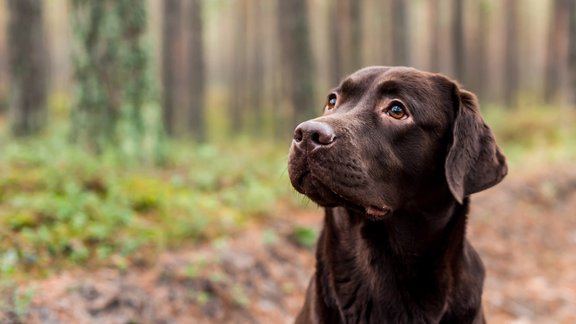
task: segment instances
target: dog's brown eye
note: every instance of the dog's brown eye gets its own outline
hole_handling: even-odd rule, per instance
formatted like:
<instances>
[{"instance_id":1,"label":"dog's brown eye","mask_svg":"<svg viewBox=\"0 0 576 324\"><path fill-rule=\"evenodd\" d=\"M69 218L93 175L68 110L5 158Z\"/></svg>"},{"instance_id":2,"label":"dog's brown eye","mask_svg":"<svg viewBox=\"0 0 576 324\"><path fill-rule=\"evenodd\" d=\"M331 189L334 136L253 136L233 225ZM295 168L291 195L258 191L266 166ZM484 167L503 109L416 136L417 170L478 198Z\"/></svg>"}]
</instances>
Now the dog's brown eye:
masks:
<instances>
[{"instance_id":1,"label":"dog's brown eye","mask_svg":"<svg viewBox=\"0 0 576 324\"><path fill-rule=\"evenodd\" d=\"M331 94L328 97L327 109L331 109L336 105L337 101L337 96L335 94Z\"/></svg>"},{"instance_id":2,"label":"dog's brown eye","mask_svg":"<svg viewBox=\"0 0 576 324\"><path fill-rule=\"evenodd\" d=\"M392 103L387 111L387 114L393 118L398 119L402 119L406 117L407 115L404 107L399 103Z\"/></svg>"}]
</instances>

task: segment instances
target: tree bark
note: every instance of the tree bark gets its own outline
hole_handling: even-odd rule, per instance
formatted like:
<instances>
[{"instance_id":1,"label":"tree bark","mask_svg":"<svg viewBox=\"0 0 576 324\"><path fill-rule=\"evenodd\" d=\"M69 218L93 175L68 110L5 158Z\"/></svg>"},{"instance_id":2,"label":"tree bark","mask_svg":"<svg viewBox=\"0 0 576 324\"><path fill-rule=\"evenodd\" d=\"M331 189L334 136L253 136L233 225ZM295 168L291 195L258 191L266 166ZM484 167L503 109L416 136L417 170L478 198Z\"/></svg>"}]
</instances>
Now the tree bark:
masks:
<instances>
[{"instance_id":1,"label":"tree bark","mask_svg":"<svg viewBox=\"0 0 576 324\"><path fill-rule=\"evenodd\" d=\"M506 0L505 5L505 10L507 19L505 21L505 35L504 39L505 43L505 72L504 97L506 105L510 108L514 108L517 106L519 79L519 72L518 59L519 55L518 40L518 8L516 0Z\"/></svg>"},{"instance_id":2,"label":"tree bark","mask_svg":"<svg viewBox=\"0 0 576 324\"><path fill-rule=\"evenodd\" d=\"M361 23L363 19L362 14L362 5L364 2L360 0L348 0L349 2L350 32L350 45L349 49L350 53L350 59L347 73L350 73L360 68L362 63L363 45L362 23Z\"/></svg>"},{"instance_id":3,"label":"tree bark","mask_svg":"<svg viewBox=\"0 0 576 324\"><path fill-rule=\"evenodd\" d=\"M330 1L329 8L328 30L329 36L329 53L328 58L330 62L329 67L329 73L330 83L334 85L338 84L343 73L343 61L344 61L342 49L342 39L341 31L343 26L347 26L339 20L340 14L343 9L343 0Z\"/></svg>"},{"instance_id":4,"label":"tree bark","mask_svg":"<svg viewBox=\"0 0 576 324\"><path fill-rule=\"evenodd\" d=\"M569 76L569 102L573 108L576 108L576 2L570 0L568 9L569 15L569 52L568 50Z\"/></svg>"},{"instance_id":5,"label":"tree bark","mask_svg":"<svg viewBox=\"0 0 576 324\"><path fill-rule=\"evenodd\" d=\"M430 70L434 72L440 72L441 70L440 58L441 52L440 22L441 21L439 4L439 0L428 0L428 10L430 27L430 55L429 62Z\"/></svg>"},{"instance_id":6,"label":"tree bark","mask_svg":"<svg viewBox=\"0 0 576 324\"><path fill-rule=\"evenodd\" d=\"M394 65L408 66L411 62L409 50L410 35L409 28L408 6L409 2L404 0L392 0L391 4L392 6L391 14L392 32L392 53Z\"/></svg>"},{"instance_id":7,"label":"tree bark","mask_svg":"<svg viewBox=\"0 0 576 324\"><path fill-rule=\"evenodd\" d=\"M164 128L167 134L171 136L175 136L175 102L177 87L176 80L177 42L178 29L180 21L179 17L181 8L180 0L164 0L163 5L163 27L162 31L163 35L162 40L162 70L163 92L163 111L162 115Z\"/></svg>"},{"instance_id":8,"label":"tree bark","mask_svg":"<svg viewBox=\"0 0 576 324\"><path fill-rule=\"evenodd\" d=\"M562 70L566 67L564 66L565 60L564 51L566 47L567 31L568 27L569 11L568 7L573 0L554 0L552 6L552 13L550 17L546 63L546 71L544 89L544 99L546 103L558 103L560 91L562 88Z\"/></svg>"},{"instance_id":9,"label":"tree bark","mask_svg":"<svg viewBox=\"0 0 576 324\"><path fill-rule=\"evenodd\" d=\"M255 5L251 6L247 16L249 21L248 30L248 56L248 93L247 102L251 115L249 127L251 134L255 136L261 136L265 130L264 105L264 96L266 91L265 76L266 71L265 60L265 50L267 41L265 31L266 28L265 15L261 2L269 0L259 0Z\"/></svg>"},{"instance_id":10,"label":"tree bark","mask_svg":"<svg viewBox=\"0 0 576 324\"><path fill-rule=\"evenodd\" d=\"M313 68L313 60L309 38L309 30L307 9L305 0L278 0L279 31L281 42L280 46L281 58L284 67L283 74L288 90L290 105L293 111L291 122L293 128L298 123L310 118L314 115L314 91Z\"/></svg>"},{"instance_id":11,"label":"tree bark","mask_svg":"<svg viewBox=\"0 0 576 324\"><path fill-rule=\"evenodd\" d=\"M332 67L332 80L333 84L337 84L344 76L360 68L362 57L362 43L361 6L363 2L360 0L337 0L332 4L329 30L330 32L332 49L331 54L333 58Z\"/></svg>"},{"instance_id":12,"label":"tree bark","mask_svg":"<svg viewBox=\"0 0 576 324\"><path fill-rule=\"evenodd\" d=\"M205 104L205 66L204 57L203 34L202 11L202 0L192 0L190 4L189 18L190 22L189 56L190 98L189 127L191 132L197 141L202 142L206 140L206 136L204 116Z\"/></svg>"},{"instance_id":13,"label":"tree bark","mask_svg":"<svg viewBox=\"0 0 576 324\"><path fill-rule=\"evenodd\" d=\"M452 25L451 31L452 31L453 52L454 70L455 76L457 80L462 83L466 83L465 58L464 30L463 17L464 11L463 4L463 0L453 0L452 5L453 10Z\"/></svg>"},{"instance_id":14,"label":"tree bark","mask_svg":"<svg viewBox=\"0 0 576 324\"><path fill-rule=\"evenodd\" d=\"M74 105L71 111L71 140L82 145L89 151L100 153L107 148L117 150L127 143L141 150L144 138L145 128L142 108L149 98L150 86L148 75L148 56L143 44L143 39L147 26L147 12L144 0L73 0L71 8L71 17L75 40L74 53ZM125 127L125 131L121 133L121 127Z\"/></svg>"},{"instance_id":15,"label":"tree bark","mask_svg":"<svg viewBox=\"0 0 576 324\"><path fill-rule=\"evenodd\" d=\"M488 49L489 45L487 32L489 25L489 19L490 5L487 0L480 0L477 7L478 19L478 25L475 32L477 36L477 40L475 48L476 53L475 76L474 84L475 86L475 91L481 100L487 98L487 82L489 81L488 74Z\"/></svg>"},{"instance_id":16,"label":"tree bark","mask_svg":"<svg viewBox=\"0 0 576 324\"><path fill-rule=\"evenodd\" d=\"M8 7L10 15L8 29L10 77L11 92L10 101L11 129L14 136L25 136L37 133L45 126L47 118L46 106L47 90L47 79L46 50L43 26L43 0L8 0Z\"/></svg>"},{"instance_id":17,"label":"tree bark","mask_svg":"<svg viewBox=\"0 0 576 324\"><path fill-rule=\"evenodd\" d=\"M234 31L235 35L232 47L234 52L232 69L231 86L230 84L231 92L230 103L229 107L230 111L231 130L233 134L241 133L244 129L245 125L244 121L243 108L246 108L247 100L247 61L248 61L246 44L248 39L247 35L248 33L247 0L240 0L236 2L234 18L237 20L234 23L235 29Z\"/></svg>"}]
</instances>

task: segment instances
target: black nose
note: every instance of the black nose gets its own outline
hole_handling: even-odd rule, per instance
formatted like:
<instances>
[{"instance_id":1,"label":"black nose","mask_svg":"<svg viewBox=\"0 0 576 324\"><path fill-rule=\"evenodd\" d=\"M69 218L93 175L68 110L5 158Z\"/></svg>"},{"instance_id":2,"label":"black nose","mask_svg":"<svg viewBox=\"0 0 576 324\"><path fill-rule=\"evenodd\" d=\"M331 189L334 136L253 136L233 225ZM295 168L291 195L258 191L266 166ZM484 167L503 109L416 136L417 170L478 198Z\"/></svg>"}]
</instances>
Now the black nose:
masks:
<instances>
[{"instance_id":1,"label":"black nose","mask_svg":"<svg viewBox=\"0 0 576 324\"><path fill-rule=\"evenodd\" d=\"M325 123L316 121L306 121L297 126L294 132L294 141L295 145L303 147L310 144L310 149L321 146L325 146L330 144L334 142L336 138L336 135L333 128L329 125Z\"/></svg>"}]
</instances>

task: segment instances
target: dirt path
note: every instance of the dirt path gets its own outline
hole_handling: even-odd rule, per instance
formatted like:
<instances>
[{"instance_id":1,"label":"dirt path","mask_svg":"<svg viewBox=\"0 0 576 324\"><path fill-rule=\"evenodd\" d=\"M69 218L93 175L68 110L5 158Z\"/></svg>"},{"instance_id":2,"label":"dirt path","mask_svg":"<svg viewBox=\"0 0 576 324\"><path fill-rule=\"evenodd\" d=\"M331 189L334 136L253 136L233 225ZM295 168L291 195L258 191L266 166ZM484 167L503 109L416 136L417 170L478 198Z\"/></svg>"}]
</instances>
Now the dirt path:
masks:
<instances>
[{"instance_id":1,"label":"dirt path","mask_svg":"<svg viewBox=\"0 0 576 324\"><path fill-rule=\"evenodd\" d=\"M19 289L0 317L1 323L290 323L301 304L304 291L313 270L313 248L302 247L293 236L295 226L306 226L318 229L321 219L321 210L292 212L249 229L232 238L203 245L186 247L162 255L154 266L133 267L125 271L104 269L93 272L68 272L49 279L29 283ZM474 196L468 237L480 253L488 269L484 296L486 313L489 323L576 323L576 172L567 168L516 177L512 174L508 180L496 188Z\"/></svg>"}]
</instances>

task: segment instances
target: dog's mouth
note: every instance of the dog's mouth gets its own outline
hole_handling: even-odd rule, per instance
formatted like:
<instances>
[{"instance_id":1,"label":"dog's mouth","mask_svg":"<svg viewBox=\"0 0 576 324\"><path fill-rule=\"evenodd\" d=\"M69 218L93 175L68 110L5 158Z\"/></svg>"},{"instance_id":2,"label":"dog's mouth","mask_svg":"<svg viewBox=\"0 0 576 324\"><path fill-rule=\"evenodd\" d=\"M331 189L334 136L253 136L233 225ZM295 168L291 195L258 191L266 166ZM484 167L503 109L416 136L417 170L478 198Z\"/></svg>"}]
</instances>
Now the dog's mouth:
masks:
<instances>
[{"instance_id":1,"label":"dog's mouth","mask_svg":"<svg viewBox=\"0 0 576 324\"><path fill-rule=\"evenodd\" d=\"M324 180L321 176L322 172L315 172L308 167L300 173L293 183L294 188L301 193L305 195L318 204L323 207L343 207L355 210L366 214L376 219L381 219L391 214L392 209L387 206L379 204L378 205L362 201L362 199L351 197L343 192L345 191L333 185L328 181Z\"/></svg>"}]
</instances>

